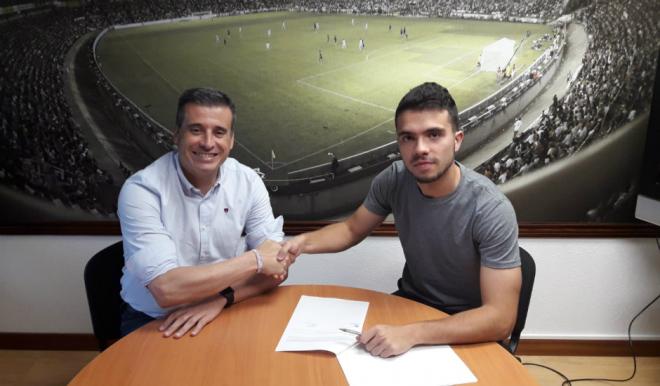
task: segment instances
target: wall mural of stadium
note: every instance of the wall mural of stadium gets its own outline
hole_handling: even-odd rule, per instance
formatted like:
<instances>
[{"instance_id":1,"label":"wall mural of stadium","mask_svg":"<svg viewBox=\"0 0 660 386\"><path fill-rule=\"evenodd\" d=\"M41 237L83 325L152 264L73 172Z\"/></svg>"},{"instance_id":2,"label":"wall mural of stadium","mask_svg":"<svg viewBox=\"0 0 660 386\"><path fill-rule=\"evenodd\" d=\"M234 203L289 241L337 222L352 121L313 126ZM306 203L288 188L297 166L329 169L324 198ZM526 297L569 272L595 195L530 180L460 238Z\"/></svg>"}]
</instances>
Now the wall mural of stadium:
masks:
<instances>
[{"instance_id":1,"label":"wall mural of stadium","mask_svg":"<svg viewBox=\"0 0 660 386\"><path fill-rule=\"evenodd\" d=\"M180 1L139 0L135 1L28 2L14 1L0 5L0 130L0 193L3 224L115 219L116 197L125 178L171 149L176 101L183 89L199 86L212 86L227 92L237 104L236 144L232 156L258 170L270 192L274 210L289 219L325 219L341 216L360 204L374 175L399 157L394 134L393 112L403 93L426 80L446 85L457 101L466 138L457 159L497 182L514 204L520 222L631 222L658 55L658 7L655 1L532 0L521 3L507 0L373 1L344 0Z\"/></svg>"}]
</instances>

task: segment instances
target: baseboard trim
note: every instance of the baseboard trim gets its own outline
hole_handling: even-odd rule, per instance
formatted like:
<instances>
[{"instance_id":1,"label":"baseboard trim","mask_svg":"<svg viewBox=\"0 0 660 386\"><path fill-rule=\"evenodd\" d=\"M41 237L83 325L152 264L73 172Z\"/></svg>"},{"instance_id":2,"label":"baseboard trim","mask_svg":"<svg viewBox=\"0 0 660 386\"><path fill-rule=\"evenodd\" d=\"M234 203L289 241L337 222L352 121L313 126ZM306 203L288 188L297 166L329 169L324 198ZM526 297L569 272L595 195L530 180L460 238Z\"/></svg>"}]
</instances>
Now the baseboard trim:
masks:
<instances>
[{"instance_id":1,"label":"baseboard trim","mask_svg":"<svg viewBox=\"0 0 660 386\"><path fill-rule=\"evenodd\" d=\"M0 349L25 350L71 350L75 351L84 350L98 350L98 342L93 334L55 333L0 333Z\"/></svg>"},{"instance_id":2,"label":"baseboard trim","mask_svg":"<svg viewBox=\"0 0 660 386\"><path fill-rule=\"evenodd\" d=\"M560 356L630 356L631 352L628 340L556 340L534 339L521 339L516 354L523 355ZM637 356L658 356L660 352L660 340L641 340L632 342L634 351Z\"/></svg>"},{"instance_id":3,"label":"baseboard trim","mask_svg":"<svg viewBox=\"0 0 660 386\"><path fill-rule=\"evenodd\" d=\"M516 355L565 356L630 356L630 351L628 341L620 340L557 340L535 339L521 339ZM19 350L80 350L93 351L98 350L98 342L92 334L66 334L44 333L0 333L0 349ZM660 340L644 340L642 341L633 341L633 347L637 356L658 356L660 352Z\"/></svg>"}]
</instances>

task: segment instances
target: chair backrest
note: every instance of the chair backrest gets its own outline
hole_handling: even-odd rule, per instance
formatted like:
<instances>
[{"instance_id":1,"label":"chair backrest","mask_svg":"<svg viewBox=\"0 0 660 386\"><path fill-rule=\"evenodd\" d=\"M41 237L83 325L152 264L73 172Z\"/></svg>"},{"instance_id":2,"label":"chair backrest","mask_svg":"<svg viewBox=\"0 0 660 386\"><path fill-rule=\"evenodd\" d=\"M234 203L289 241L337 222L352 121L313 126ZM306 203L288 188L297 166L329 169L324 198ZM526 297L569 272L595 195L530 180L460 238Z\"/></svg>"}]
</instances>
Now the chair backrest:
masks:
<instances>
[{"instance_id":1,"label":"chair backrest","mask_svg":"<svg viewBox=\"0 0 660 386\"><path fill-rule=\"evenodd\" d=\"M536 273L536 266L532 257L527 251L522 248L519 248L521 261L522 281L516 320L510 339L504 346L511 354L515 354L519 341L521 333L525 326L529 306Z\"/></svg>"},{"instance_id":2,"label":"chair backrest","mask_svg":"<svg viewBox=\"0 0 660 386\"><path fill-rule=\"evenodd\" d=\"M94 334L99 342L99 348L102 352L106 348L115 340L120 338L121 308L123 302L120 296L122 269L124 265L123 250L123 243L120 241L105 248L93 256L86 265L84 272L84 279Z\"/></svg>"}]
</instances>

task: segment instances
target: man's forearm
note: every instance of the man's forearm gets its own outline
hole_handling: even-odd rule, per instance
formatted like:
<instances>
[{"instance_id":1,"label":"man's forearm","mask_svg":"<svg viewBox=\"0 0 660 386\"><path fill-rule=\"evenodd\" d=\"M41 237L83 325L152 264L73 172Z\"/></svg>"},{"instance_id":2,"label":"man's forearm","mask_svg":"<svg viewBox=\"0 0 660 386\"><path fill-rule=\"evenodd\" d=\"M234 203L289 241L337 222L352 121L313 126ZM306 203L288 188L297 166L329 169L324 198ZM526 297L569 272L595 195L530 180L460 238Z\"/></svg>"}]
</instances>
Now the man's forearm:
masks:
<instances>
[{"instance_id":1,"label":"man's forearm","mask_svg":"<svg viewBox=\"0 0 660 386\"><path fill-rule=\"evenodd\" d=\"M358 208L349 218L343 221L326 226L318 230L297 236L292 239L285 242L278 255L278 259L284 259L288 254L296 257L303 253L309 254L339 252L353 246L361 241L376 227L383 221L385 217L371 212L363 205Z\"/></svg>"},{"instance_id":2,"label":"man's forearm","mask_svg":"<svg viewBox=\"0 0 660 386\"><path fill-rule=\"evenodd\" d=\"M458 313L442 319L420 322L407 325L414 345L425 344L453 344L498 341L506 339L512 330L515 319L503 314L492 306L484 306Z\"/></svg>"},{"instance_id":3,"label":"man's forearm","mask_svg":"<svg viewBox=\"0 0 660 386\"><path fill-rule=\"evenodd\" d=\"M362 239L355 236L350 230L349 226L344 222L339 222L322 228L318 230L302 235L303 240L301 253L313 254L320 253L332 253L342 251L358 243Z\"/></svg>"},{"instance_id":4,"label":"man's forearm","mask_svg":"<svg viewBox=\"0 0 660 386\"><path fill-rule=\"evenodd\" d=\"M247 279L233 285L231 286L234 290L234 301L239 302L254 296L256 296L266 292L276 287L283 282L283 280L279 280L272 277L272 276L260 274L261 275L255 275Z\"/></svg>"},{"instance_id":5,"label":"man's forearm","mask_svg":"<svg viewBox=\"0 0 660 386\"><path fill-rule=\"evenodd\" d=\"M359 342L363 344L365 349L375 356L388 357L404 353L415 346L425 344L447 344L483 342L503 340L508 336L510 329L505 319L501 319L502 315L490 307L481 307L476 309L453 315L446 318L397 326L393 325L376 325L363 332L359 337Z\"/></svg>"},{"instance_id":6,"label":"man's forearm","mask_svg":"<svg viewBox=\"0 0 660 386\"><path fill-rule=\"evenodd\" d=\"M468 343L503 340L508 337L515 323L521 283L521 277L520 268L496 269L481 266L480 279L482 306L461 312L434 322L426 322L418 323L414 331L415 338L421 343L439 344Z\"/></svg>"},{"instance_id":7,"label":"man's forearm","mask_svg":"<svg viewBox=\"0 0 660 386\"><path fill-rule=\"evenodd\" d=\"M235 283L246 279L253 275L257 269L256 257L253 252L249 251L240 256L222 262L198 266L180 267L171 270L153 280L148 287L160 306L164 308L197 302L210 296Z\"/></svg>"}]
</instances>

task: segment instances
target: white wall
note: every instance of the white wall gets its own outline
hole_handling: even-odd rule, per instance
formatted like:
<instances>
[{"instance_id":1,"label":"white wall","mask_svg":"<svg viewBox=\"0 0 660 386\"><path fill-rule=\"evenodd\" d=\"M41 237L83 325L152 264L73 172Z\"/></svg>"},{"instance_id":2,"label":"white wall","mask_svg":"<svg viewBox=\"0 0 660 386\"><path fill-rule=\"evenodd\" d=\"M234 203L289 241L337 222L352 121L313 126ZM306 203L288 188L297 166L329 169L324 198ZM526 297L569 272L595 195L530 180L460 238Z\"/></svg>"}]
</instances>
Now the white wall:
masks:
<instances>
[{"instance_id":1,"label":"white wall","mask_svg":"<svg viewBox=\"0 0 660 386\"><path fill-rule=\"evenodd\" d=\"M660 293L660 256L655 239L523 239L520 244L531 253L537 264L537 277L524 338L582 339L624 339L629 321L643 306ZM0 236L0 332L89 333L91 329L83 282L84 264L95 252L116 241L119 237L93 236ZM339 255L302 256L292 268L288 284L319 283L353 286L388 292L395 290L403 262L400 245L397 238L371 237L351 250ZM633 336L639 339L660 339L660 304L655 304L633 325Z\"/></svg>"}]
</instances>

